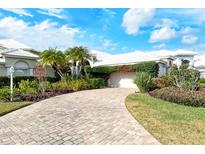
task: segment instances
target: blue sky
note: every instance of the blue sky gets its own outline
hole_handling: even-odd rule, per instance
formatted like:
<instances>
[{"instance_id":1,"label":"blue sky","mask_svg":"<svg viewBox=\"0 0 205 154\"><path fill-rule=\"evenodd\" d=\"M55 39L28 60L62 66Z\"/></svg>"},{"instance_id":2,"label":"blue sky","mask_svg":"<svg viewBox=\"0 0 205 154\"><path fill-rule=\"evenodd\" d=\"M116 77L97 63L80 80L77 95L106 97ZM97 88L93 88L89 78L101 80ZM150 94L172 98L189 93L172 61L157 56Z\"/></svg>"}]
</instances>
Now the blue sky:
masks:
<instances>
[{"instance_id":1,"label":"blue sky","mask_svg":"<svg viewBox=\"0 0 205 154\"><path fill-rule=\"evenodd\" d=\"M95 9L90 9L0 9L0 38L10 38L15 39L32 47L37 50L42 51L49 47L56 47L62 50L73 46L80 45L86 46L90 49L93 49L113 54L124 53L139 50L147 52L150 51L163 49L172 50L180 49L191 50L201 53L205 52L205 9Z\"/></svg>"}]
</instances>

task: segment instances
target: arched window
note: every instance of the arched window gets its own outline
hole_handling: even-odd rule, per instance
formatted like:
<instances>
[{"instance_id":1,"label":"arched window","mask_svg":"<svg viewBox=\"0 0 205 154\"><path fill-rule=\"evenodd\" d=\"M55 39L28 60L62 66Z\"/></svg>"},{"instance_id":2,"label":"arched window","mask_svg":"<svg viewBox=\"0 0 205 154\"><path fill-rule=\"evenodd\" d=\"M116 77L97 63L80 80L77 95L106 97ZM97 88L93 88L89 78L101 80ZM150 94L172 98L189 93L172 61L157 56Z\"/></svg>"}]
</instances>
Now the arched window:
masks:
<instances>
[{"instance_id":1,"label":"arched window","mask_svg":"<svg viewBox=\"0 0 205 154\"><path fill-rule=\"evenodd\" d=\"M18 61L17 63L16 61L15 67L14 65L15 71L14 75L17 76L27 76L29 73L29 67L27 63L23 61Z\"/></svg>"},{"instance_id":2,"label":"arched window","mask_svg":"<svg viewBox=\"0 0 205 154\"><path fill-rule=\"evenodd\" d=\"M182 59L182 64L184 64L189 65L190 61L186 59Z\"/></svg>"}]
</instances>

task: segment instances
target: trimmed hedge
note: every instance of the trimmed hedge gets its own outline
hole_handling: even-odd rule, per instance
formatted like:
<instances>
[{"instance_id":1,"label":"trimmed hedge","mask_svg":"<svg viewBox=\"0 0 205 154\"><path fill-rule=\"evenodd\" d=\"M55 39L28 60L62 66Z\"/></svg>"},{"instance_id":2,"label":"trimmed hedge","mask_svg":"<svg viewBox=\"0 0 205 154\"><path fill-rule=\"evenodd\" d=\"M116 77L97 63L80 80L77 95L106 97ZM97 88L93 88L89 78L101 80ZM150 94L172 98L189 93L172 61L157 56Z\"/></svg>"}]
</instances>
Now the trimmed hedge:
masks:
<instances>
[{"instance_id":1,"label":"trimmed hedge","mask_svg":"<svg viewBox=\"0 0 205 154\"><path fill-rule=\"evenodd\" d=\"M22 81L20 80L27 80L32 81L36 79L34 76L17 76L19 77L14 77L13 80L15 86L18 86L18 83ZM10 84L10 77L5 76L1 76L0 79L0 87L7 86L11 85ZM60 80L59 78L51 77L47 77L47 81L52 82L50 83L56 82Z\"/></svg>"},{"instance_id":2,"label":"trimmed hedge","mask_svg":"<svg viewBox=\"0 0 205 154\"><path fill-rule=\"evenodd\" d=\"M137 64L131 65L115 66L102 66L91 68L90 66L86 66L86 69L88 73L96 77L96 74L98 78L100 74L103 75L108 75L114 72L142 72L146 72L150 74L154 77L157 77L158 75L159 70L159 66L157 62L153 61L148 61L146 62L142 62Z\"/></svg>"},{"instance_id":3,"label":"trimmed hedge","mask_svg":"<svg viewBox=\"0 0 205 154\"><path fill-rule=\"evenodd\" d=\"M205 94L204 92L196 91L188 91L180 90L179 88L173 87L165 87L167 88L158 89L150 92L149 94L154 97L157 98L164 99L162 100L173 102L179 104L190 106L197 107L205 107Z\"/></svg>"},{"instance_id":4,"label":"trimmed hedge","mask_svg":"<svg viewBox=\"0 0 205 154\"><path fill-rule=\"evenodd\" d=\"M130 66L130 69L135 72L146 72L152 75L152 77L157 77L158 75L159 70L159 66L157 62L153 61L146 61L148 62L143 62L133 65Z\"/></svg>"}]
</instances>

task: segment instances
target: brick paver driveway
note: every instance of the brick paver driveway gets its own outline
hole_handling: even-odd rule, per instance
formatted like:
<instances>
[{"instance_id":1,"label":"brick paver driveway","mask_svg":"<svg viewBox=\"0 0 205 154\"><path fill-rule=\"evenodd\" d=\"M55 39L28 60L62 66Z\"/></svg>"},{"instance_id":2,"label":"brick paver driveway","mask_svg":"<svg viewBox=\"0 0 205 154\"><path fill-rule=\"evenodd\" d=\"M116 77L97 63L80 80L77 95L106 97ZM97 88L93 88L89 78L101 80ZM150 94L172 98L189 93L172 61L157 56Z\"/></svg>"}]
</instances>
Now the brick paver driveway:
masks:
<instances>
[{"instance_id":1,"label":"brick paver driveway","mask_svg":"<svg viewBox=\"0 0 205 154\"><path fill-rule=\"evenodd\" d=\"M135 91L131 89L121 89L110 88L106 89L91 90L72 93L51 98L21 109L6 115L0 118L0 144L159 144L159 142L150 135L130 114L125 107L124 100L128 94Z\"/></svg>"}]
</instances>

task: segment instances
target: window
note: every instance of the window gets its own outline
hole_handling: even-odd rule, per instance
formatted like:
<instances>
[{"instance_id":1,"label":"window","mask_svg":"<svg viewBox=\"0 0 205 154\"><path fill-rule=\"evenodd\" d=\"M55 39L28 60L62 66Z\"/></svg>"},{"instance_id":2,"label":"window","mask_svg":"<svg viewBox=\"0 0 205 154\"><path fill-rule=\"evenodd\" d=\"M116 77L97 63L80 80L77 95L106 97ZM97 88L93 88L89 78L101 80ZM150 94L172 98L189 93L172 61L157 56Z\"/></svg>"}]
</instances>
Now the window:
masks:
<instances>
[{"instance_id":1,"label":"window","mask_svg":"<svg viewBox=\"0 0 205 154\"><path fill-rule=\"evenodd\" d=\"M23 61L19 61L15 64L14 69L15 67L15 71L14 75L17 76L25 76L29 75L29 67L27 63Z\"/></svg>"}]
</instances>

